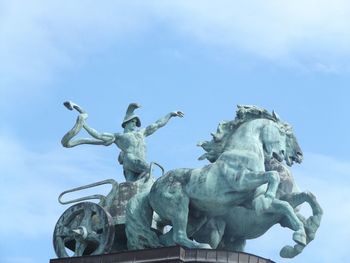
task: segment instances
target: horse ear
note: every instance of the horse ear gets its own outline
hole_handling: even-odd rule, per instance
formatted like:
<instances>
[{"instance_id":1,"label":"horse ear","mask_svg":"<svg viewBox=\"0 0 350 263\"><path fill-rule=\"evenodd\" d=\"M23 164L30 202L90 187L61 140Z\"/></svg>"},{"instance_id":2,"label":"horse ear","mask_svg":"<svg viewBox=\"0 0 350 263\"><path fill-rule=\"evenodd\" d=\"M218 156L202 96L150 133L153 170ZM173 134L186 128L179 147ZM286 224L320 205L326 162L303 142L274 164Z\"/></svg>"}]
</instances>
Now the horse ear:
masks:
<instances>
[{"instance_id":1,"label":"horse ear","mask_svg":"<svg viewBox=\"0 0 350 263\"><path fill-rule=\"evenodd\" d=\"M273 117L278 121L280 121L280 118L278 114L273 110L272 113Z\"/></svg>"}]
</instances>

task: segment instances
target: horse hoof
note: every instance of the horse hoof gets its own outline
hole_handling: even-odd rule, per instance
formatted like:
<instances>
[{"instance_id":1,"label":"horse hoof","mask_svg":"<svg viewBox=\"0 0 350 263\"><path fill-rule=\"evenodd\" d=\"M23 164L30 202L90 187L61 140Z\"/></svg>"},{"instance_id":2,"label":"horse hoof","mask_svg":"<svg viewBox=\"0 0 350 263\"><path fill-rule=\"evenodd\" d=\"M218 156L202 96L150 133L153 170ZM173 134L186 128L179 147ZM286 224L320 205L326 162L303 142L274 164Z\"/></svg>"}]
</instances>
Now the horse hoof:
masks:
<instances>
[{"instance_id":1,"label":"horse hoof","mask_svg":"<svg viewBox=\"0 0 350 263\"><path fill-rule=\"evenodd\" d=\"M293 257L294 252L294 248L291 246L285 246L281 249L280 254L280 256L283 258L293 258L294 256Z\"/></svg>"},{"instance_id":2,"label":"horse hoof","mask_svg":"<svg viewBox=\"0 0 350 263\"><path fill-rule=\"evenodd\" d=\"M293 235L293 240L299 244L304 246L307 244L306 237L306 233L305 235L304 231L296 231Z\"/></svg>"},{"instance_id":3,"label":"horse hoof","mask_svg":"<svg viewBox=\"0 0 350 263\"><path fill-rule=\"evenodd\" d=\"M205 243L201 243L194 241L195 247L195 248L206 249L212 249L212 248L209 244Z\"/></svg>"},{"instance_id":4,"label":"horse hoof","mask_svg":"<svg viewBox=\"0 0 350 263\"><path fill-rule=\"evenodd\" d=\"M307 232L308 236L309 242L315 239L315 233L310 231L311 232Z\"/></svg>"},{"instance_id":5,"label":"horse hoof","mask_svg":"<svg viewBox=\"0 0 350 263\"><path fill-rule=\"evenodd\" d=\"M198 248L205 249L212 249L212 247L208 244L200 244Z\"/></svg>"},{"instance_id":6,"label":"horse hoof","mask_svg":"<svg viewBox=\"0 0 350 263\"><path fill-rule=\"evenodd\" d=\"M290 246L286 246L282 248L280 252L280 256L284 258L292 258L301 253L304 248L304 246L296 244L298 245L293 246L295 247Z\"/></svg>"}]
</instances>

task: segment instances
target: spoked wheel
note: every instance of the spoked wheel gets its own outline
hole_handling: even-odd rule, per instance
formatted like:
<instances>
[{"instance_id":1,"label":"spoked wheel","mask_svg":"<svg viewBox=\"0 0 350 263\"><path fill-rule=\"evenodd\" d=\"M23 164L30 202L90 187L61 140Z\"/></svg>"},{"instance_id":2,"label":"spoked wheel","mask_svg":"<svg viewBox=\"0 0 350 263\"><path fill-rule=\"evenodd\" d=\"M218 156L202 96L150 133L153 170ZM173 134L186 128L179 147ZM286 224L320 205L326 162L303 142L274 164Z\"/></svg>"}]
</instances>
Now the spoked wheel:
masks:
<instances>
[{"instance_id":1,"label":"spoked wheel","mask_svg":"<svg viewBox=\"0 0 350 263\"><path fill-rule=\"evenodd\" d=\"M115 231L112 222L112 217L100 206L91 202L83 202L72 206L63 213L56 224L53 236L54 247L56 254L59 258L63 257L78 256L103 254L109 252L113 243Z\"/></svg>"}]
</instances>

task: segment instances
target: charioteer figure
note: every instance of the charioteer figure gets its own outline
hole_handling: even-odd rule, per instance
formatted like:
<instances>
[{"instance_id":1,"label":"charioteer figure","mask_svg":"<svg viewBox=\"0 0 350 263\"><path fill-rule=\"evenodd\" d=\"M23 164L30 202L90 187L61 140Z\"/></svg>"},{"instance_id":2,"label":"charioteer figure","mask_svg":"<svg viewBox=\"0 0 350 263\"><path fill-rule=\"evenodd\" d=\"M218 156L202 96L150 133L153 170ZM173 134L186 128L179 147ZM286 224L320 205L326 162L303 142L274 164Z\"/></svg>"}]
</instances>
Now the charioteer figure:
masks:
<instances>
[{"instance_id":1,"label":"charioteer figure","mask_svg":"<svg viewBox=\"0 0 350 263\"><path fill-rule=\"evenodd\" d=\"M138 129L141 125L140 118L133 112L141 106L136 103L129 104L123 121L121 125L124 129L123 133L101 133L90 127L86 122L88 115L81 107L70 101L64 102L64 106L70 110L76 109L79 113L77 120L73 128L64 135L61 142L64 147L70 148L78 145L85 144L101 145L108 146L114 143L121 151L118 158L119 163L123 166L123 171L126 181L135 181L142 178L149 172L150 166L146 159L147 148L146 147L145 137L152 135L156 131L167 124L172 117L183 117L184 113L180 111L171 112L164 116L154 123L142 129ZM72 139L78 134L83 127L93 138L86 138Z\"/></svg>"}]
</instances>

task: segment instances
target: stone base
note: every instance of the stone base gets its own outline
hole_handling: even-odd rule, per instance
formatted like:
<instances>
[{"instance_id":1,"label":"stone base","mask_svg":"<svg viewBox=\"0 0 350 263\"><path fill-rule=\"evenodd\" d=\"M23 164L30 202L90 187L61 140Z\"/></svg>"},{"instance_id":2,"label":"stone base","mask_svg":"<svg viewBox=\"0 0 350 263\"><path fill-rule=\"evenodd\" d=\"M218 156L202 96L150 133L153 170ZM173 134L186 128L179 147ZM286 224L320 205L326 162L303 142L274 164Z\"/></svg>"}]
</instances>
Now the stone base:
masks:
<instances>
[{"instance_id":1,"label":"stone base","mask_svg":"<svg viewBox=\"0 0 350 263\"><path fill-rule=\"evenodd\" d=\"M188 262L209 263L274 263L273 261L250 254L241 252L232 252L207 249L190 249L178 246L174 246L172 247L167 247L132 251L128 251L102 255L90 256L63 258L55 259L51 259L49 263L147 263L151 263L155 262L160 263L183 263Z\"/></svg>"}]
</instances>

